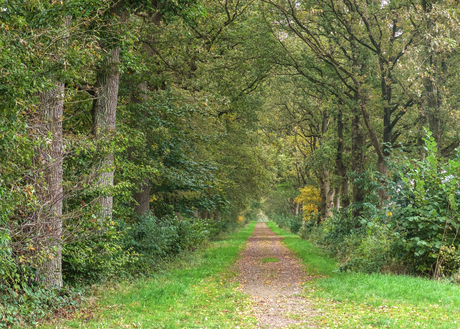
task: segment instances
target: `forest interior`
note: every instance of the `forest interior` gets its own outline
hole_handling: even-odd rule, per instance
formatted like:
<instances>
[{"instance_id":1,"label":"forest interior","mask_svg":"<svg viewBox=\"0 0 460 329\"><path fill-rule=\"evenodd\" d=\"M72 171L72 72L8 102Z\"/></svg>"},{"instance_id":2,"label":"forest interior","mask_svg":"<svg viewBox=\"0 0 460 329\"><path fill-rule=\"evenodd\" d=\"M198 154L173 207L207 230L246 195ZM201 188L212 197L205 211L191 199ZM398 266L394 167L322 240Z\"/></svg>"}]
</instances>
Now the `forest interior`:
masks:
<instances>
[{"instance_id":1,"label":"forest interior","mask_svg":"<svg viewBox=\"0 0 460 329\"><path fill-rule=\"evenodd\" d=\"M452 0L0 0L0 328L276 328L299 327L332 328L460 328L460 95L460 2Z\"/></svg>"}]
</instances>

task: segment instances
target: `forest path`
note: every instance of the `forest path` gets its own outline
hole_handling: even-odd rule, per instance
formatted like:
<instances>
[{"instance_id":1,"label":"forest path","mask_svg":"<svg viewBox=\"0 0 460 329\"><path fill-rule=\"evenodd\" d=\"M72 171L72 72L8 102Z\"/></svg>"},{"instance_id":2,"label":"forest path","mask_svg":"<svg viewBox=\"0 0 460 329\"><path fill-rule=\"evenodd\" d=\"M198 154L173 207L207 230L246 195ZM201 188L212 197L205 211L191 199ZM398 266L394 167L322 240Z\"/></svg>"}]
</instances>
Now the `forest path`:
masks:
<instances>
[{"instance_id":1,"label":"forest path","mask_svg":"<svg viewBox=\"0 0 460 329\"><path fill-rule=\"evenodd\" d=\"M236 265L239 272L238 280L240 284L239 291L251 296L254 306L254 315L258 321L258 328L281 328L302 326L303 327L313 327L308 319L319 314L312 307L304 295L302 283L309 279L303 268L300 260L285 246L281 242L282 238L277 236L264 222L258 222L252 235L248 240L246 247Z\"/></svg>"}]
</instances>

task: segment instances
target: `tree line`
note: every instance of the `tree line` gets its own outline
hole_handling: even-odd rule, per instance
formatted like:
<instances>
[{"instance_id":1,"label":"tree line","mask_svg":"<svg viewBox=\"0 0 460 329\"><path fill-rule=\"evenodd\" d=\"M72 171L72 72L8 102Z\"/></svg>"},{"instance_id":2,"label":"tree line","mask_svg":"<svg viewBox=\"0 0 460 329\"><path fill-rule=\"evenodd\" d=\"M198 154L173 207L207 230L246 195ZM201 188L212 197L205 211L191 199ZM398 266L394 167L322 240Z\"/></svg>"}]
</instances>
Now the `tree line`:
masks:
<instances>
[{"instance_id":1,"label":"tree line","mask_svg":"<svg viewBox=\"0 0 460 329\"><path fill-rule=\"evenodd\" d=\"M390 259L432 276L457 265L451 246L457 248L456 149L459 143L457 110L459 17L456 1L404 0L384 1L354 0L333 1L255 0L198 1L194 0L33 0L5 0L0 7L0 113L0 213L0 283L9 297L25 293L21 285L56 287L89 283L128 269L131 275L155 266L156 259L179 253L245 219L255 218L261 210L335 252L349 250L355 262L344 264L345 268L379 268ZM370 255L382 255L378 263Z\"/></svg>"},{"instance_id":2,"label":"tree line","mask_svg":"<svg viewBox=\"0 0 460 329\"><path fill-rule=\"evenodd\" d=\"M44 1L7 0L0 5L0 61L1 65L0 168L0 281L6 321L12 323L21 317L13 304L16 297L33 294L39 287L56 288L87 284L124 271L130 276L155 266L158 260L191 248L250 217L249 203L259 198L268 185L270 159L260 147L261 139L254 124L256 115L248 96L265 74L265 67L254 69L243 50L249 47L252 2L229 1L223 2L183 0L177 1L138 0L133 1L89 0Z\"/></svg>"}]
</instances>

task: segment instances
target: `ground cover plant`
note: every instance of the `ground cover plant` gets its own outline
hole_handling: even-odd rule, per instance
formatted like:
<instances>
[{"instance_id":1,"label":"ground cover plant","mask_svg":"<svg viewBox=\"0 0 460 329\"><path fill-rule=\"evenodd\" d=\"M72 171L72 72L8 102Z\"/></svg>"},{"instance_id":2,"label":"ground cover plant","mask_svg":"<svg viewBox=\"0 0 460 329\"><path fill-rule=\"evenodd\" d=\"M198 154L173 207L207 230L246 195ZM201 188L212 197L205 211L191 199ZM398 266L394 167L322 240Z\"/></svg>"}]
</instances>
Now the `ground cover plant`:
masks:
<instances>
[{"instance_id":1,"label":"ground cover plant","mask_svg":"<svg viewBox=\"0 0 460 329\"><path fill-rule=\"evenodd\" d=\"M208 328L221 328L250 327L255 324L255 320L251 313L251 306L247 297L236 291L235 270L231 267L254 229L255 223L253 222L238 231L230 234L218 241L213 242L204 250L189 254L169 263L164 263L164 268L151 276L134 282L124 282L113 286L106 285L96 289L93 296L97 299L97 307L93 310L94 316L89 319L87 312L77 313L73 320L45 326L41 328L121 328L125 326L144 328L194 328L204 326Z\"/></svg>"},{"instance_id":2,"label":"ground cover plant","mask_svg":"<svg viewBox=\"0 0 460 329\"><path fill-rule=\"evenodd\" d=\"M281 229L273 222L268 222L269 227L279 235L283 237L283 241L304 263L308 272L315 276L312 280L305 283L305 295L325 314L317 318L318 327L361 328L367 327L378 328L458 328L460 321L460 286L446 281L439 282L420 277L416 277L375 273L371 274L359 273L346 273L340 272L337 260L330 256L323 250L296 235Z\"/></svg>"}]
</instances>

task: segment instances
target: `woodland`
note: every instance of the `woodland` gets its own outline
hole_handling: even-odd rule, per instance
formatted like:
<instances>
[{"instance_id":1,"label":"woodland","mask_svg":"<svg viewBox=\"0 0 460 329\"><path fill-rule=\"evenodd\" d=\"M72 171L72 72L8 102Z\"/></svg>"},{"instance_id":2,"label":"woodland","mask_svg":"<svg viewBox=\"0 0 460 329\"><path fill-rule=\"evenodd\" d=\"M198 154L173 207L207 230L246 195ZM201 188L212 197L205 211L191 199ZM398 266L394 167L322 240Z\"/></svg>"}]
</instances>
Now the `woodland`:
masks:
<instances>
[{"instance_id":1,"label":"woodland","mask_svg":"<svg viewBox=\"0 0 460 329\"><path fill-rule=\"evenodd\" d=\"M134 280L153 273L179 254L190 252L251 221L266 217L339 259L338 271L401 274L460 282L460 194L459 75L460 10L458 1L445 0L1 0L0 15L0 328L33 324L64 307L77 307L86 287L118 279Z\"/></svg>"}]
</instances>

